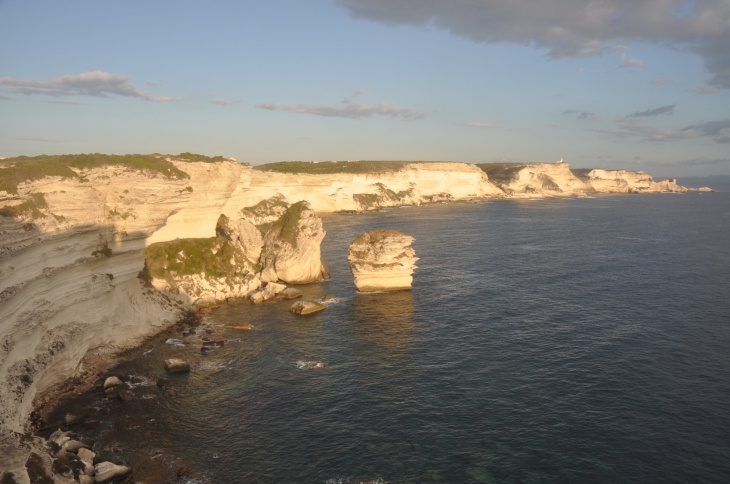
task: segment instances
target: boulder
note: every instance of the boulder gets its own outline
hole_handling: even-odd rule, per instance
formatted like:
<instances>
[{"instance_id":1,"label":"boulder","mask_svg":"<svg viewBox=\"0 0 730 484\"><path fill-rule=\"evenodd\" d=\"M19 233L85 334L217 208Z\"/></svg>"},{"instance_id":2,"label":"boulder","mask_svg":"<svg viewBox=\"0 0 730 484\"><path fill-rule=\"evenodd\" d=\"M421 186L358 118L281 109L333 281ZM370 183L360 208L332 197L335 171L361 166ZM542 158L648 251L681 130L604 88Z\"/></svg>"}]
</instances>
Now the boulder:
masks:
<instances>
[{"instance_id":1,"label":"boulder","mask_svg":"<svg viewBox=\"0 0 730 484\"><path fill-rule=\"evenodd\" d=\"M330 294L326 295L322 298L322 301L326 302L331 301L335 299L335 296Z\"/></svg>"},{"instance_id":2,"label":"boulder","mask_svg":"<svg viewBox=\"0 0 730 484\"><path fill-rule=\"evenodd\" d=\"M272 282L268 282L266 286L256 291L250 295L250 301L254 304L259 304L265 301L270 300L275 298L278 294L286 289L285 285Z\"/></svg>"},{"instance_id":3,"label":"boulder","mask_svg":"<svg viewBox=\"0 0 730 484\"><path fill-rule=\"evenodd\" d=\"M190 364L184 360L176 358L165 360L164 365L165 363L165 369L170 373L181 373L190 371Z\"/></svg>"},{"instance_id":4,"label":"boulder","mask_svg":"<svg viewBox=\"0 0 730 484\"><path fill-rule=\"evenodd\" d=\"M104 385L104 389L105 389L123 384L122 383L122 381L116 376L110 376L105 380Z\"/></svg>"},{"instance_id":5,"label":"boulder","mask_svg":"<svg viewBox=\"0 0 730 484\"><path fill-rule=\"evenodd\" d=\"M123 479L128 476L131 470L129 467L114 464L108 461L97 464L94 469L95 473L95 482L98 484L108 483Z\"/></svg>"},{"instance_id":6,"label":"boulder","mask_svg":"<svg viewBox=\"0 0 730 484\"><path fill-rule=\"evenodd\" d=\"M88 447L87 445L83 443L76 440L69 440L62 446L62 450L69 452L76 453L80 450L79 449Z\"/></svg>"},{"instance_id":7,"label":"boulder","mask_svg":"<svg viewBox=\"0 0 730 484\"><path fill-rule=\"evenodd\" d=\"M214 296L210 295L205 295L199 298L198 298L193 302L193 306L199 309L202 308L211 308L216 306L216 300Z\"/></svg>"},{"instance_id":8,"label":"boulder","mask_svg":"<svg viewBox=\"0 0 730 484\"><path fill-rule=\"evenodd\" d=\"M305 315L321 311L327 308L326 306L317 302L304 300L296 302L289 308L289 311L296 314Z\"/></svg>"},{"instance_id":9,"label":"boulder","mask_svg":"<svg viewBox=\"0 0 730 484\"><path fill-rule=\"evenodd\" d=\"M70 436L71 432L64 432L59 429L53 433L49 436L48 441L56 445L60 448L68 441L71 440Z\"/></svg>"},{"instance_id":10,"label":"boulder","mask_svg":"<svg viewBox=\"0 0 730 484\"><path fill-rule=\"evenodd\" d=\"M303 284L317 281L330 277L321 260L320 245L326 233L322 226L322 220L314 212L307 201L300 201L290 206L286 211L271 227L264 238L264 246L260 260L263 267L261 279L265 281L282 281L288 284Z\"/></svg>"},{"instance_id":11,"label":"boulder","mask_svg":"<svg viewBox=\"0 0 730 484\"><path fill-rule=\"evenodd\" d=\"M89 465L93 466L93 462L96 454L87 448L83 447L78 450L77 454L80 459L85 463Z\"/></svg>"},{"instance_id":12,"label":"boulder","mask_svg":"<svg viewBox=\"0 0 730 484\"><path fill-rule=\"evenodd\" d=\"M303 293L299 290L291 287L288 287L276 295L278 298L287 299L294 299L300 297L302 297Z\"/></svg>"},{"instance_id":13,"label":"boulder","mask_svg":"<svg viewBox=\"0 0 730 484\"><path fill-rule=\"evenodd\" d=\"M415 263L418 259L415 255L415 251L410 246L414 238L400 232L392 230L376 230L362 233L350 245L348 259L357 289L362 292L406 290L411 290L412 274L417 267Z\"/></svg>"},{"instance_id":14,"label":"boulder","mask_svg":"<svg viewBox=\"0 0 730 484\"><path fill-rule=\"evenodd\" d=\"M79 478L79 484L95 484L96 482L95 478L89 475L80 475Z\"/></svg>"}]
</instances>

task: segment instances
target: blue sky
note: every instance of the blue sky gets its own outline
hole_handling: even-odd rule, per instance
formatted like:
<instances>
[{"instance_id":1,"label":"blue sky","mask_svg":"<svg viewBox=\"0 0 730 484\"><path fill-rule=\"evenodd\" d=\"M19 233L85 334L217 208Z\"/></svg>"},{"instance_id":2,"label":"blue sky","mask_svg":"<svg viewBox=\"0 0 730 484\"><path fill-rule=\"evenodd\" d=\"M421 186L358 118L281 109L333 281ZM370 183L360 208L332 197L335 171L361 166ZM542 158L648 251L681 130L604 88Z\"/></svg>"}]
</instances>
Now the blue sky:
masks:
<instances>
[{"instance_id":1,"label":"blue sky","mask_svg":"<svg viewBox=\"0 0 730 484\"><path fill-rule=\"evenodd\" d=\"M116 153L191 152L229 156L255 164L285 160L379 159L531 162L565 159L571 166L640 169L662 176L730 174L730 4L726 1L606 0L599 11L573 0L271 0L266 2L226 1L40 1L0 0L0 156L93 152Z\"/></svg>"}]
</instances>

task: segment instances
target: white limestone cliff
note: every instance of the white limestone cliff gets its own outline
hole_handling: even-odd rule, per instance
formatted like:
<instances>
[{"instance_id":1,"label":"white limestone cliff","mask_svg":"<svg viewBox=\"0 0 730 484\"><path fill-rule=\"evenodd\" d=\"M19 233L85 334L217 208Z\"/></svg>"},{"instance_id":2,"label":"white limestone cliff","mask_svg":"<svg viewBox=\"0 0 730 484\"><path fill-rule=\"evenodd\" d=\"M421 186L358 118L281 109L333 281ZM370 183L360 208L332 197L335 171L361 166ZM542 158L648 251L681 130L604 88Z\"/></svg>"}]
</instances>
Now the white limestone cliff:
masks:
<instances>
[{"instance_id":1,"label":"white limestone cliff","mask_svg":"<svg viewBox=\"0 0 730 484\"><path fill-rule=\"evenodd\" d=\"M314 212L308 202L301 201L291 205L278 221L274 223L267 233L264 239L264 246L261 256L262 273L261 279L266 282L273 282L282 281L288 284L303 284L317 281L330 276L321 261L320 245L326 233L322 225L322 221Z\"/></svg>"},{"instance_id":2,"label":"white limestone cliff","mask_svg":"<svg viewBox=\"0 0 730 484\"><path fill-rule=\"evenodd\" d=\"M667 179L655 182L652 176L642 171L610 170L594 169L589 171L581 177L590 188L597 193L663 193L674 192L683 193L688 191L685 187L679 186L674 179Z\"/></svg>"},{"instance_id":3,"label":"white limestone cliff","mask_svg":"<svg viewBox=\"0 0 730 484\"><path fill-rule=\"evenodd\" d=\"M410 247L415 238L394 230L375 230L361 234L350 245L348 259L357 289L362 292L406 290L411 288L413 271L418 267L414 264L418 259L415 255L415 250Z\"/></svg>"}]
</instances>

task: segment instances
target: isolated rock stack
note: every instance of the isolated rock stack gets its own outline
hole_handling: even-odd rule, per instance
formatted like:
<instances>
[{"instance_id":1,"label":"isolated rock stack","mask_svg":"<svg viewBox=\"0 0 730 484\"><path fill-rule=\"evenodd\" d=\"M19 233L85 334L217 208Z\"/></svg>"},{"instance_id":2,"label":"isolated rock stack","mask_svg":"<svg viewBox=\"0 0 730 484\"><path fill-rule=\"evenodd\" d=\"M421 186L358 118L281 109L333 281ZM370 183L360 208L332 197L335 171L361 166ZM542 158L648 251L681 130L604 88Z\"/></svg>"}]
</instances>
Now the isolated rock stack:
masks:
<instances>
[{"instance_id":1,"label":"isolated rock stack","mask_svg":"<svg viewBox=\"0 0 730 484\"><path fill-rule=\"evenodd\" d=\"M348 259L357 289L362 292L410 290L413 278L412 273L418 267L414 264L418 259L415 255L415 251L410 246L415 238L394 230L375 230L361 234L350 244Z\"/></svg>"}]
</instances>

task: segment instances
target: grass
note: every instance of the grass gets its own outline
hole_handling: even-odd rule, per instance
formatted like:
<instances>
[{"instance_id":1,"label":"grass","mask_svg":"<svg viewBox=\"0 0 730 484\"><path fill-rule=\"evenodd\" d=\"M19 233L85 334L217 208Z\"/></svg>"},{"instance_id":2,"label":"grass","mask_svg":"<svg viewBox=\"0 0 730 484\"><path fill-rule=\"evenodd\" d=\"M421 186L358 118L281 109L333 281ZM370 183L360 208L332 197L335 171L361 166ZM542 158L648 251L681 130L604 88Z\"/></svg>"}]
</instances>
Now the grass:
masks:
<instances>
[{"instance_id":1,"label":"grass","mask_svg":"<svg viewBox=\"0 0 730 484\"><path fill-rule=\"evenodd\" d=\"M508 179L512 177L512 175L528 165L521 163L483 163L475 165L487 174L490 179Z\"/></svg>"},{"instance_id":2,"label":"grass","mask_svg":"<svg viewBox=\"0 0 730 484\"><path fill-rule=\"evenodd\" d=\"M279 229L279 239L288 243L293 247L297 247L297 239L300 232L299 221L300 223L304 211L309 209L309 204L305 201L300 201L290 206L288 210L272 225L272 229Z\"/></svg>"},{"instance_id":3,"label":"grass","mask_svg":"<svg viewBox=\"0 0 730 484\"><path fill-rule=\"evenodd\" d=\"M151 155L108 155L96 153L90 154L62 155L43 155L32 157L22 156L0 160L0 191L16 194L19 183L31 181L53 176L78 179L79 182L88 182L88 179L80 177L72 168L79 170L87 170L104 166L119 166L156 175L161 175L170 179L181 179L190 178L187 174L162 158Z\"/></svg>"},{"instance_id":4,"label":"grass","mask_svg":"<svg viewBox=\"0 0 730 484\"><path fill-rule=\"evenodd\" d=\"M228 159L221 156L209 157L209 156L191 153L189 152L185 152L177 155L160 155L163 156L173 158L173 159L191 162L201 162L212 163L225 161Z\"/></svg>"},{"instance_id":5,"label":"grass","mask_svg":"<svg viewBox=\"0 0 730 484\"><path fill-rule=\"evenodd\" d=\"M400 171L403 167L412 162L396 161L360 161L350 162L344 161L315 163L298 161L285 161L255 166L252 168L259 171L272 172L295 174L367 174L393 172Z\"/></svg>"},{"instance_id":6,"label":"grass","mask_svg":"<svg viewBox=\"0 0 730 484\"><path fill-rule=\"evenodd\" d=\"M43 218L47 215L40 211L41 208L47 208L47 204L43 193L34 193L30 195L30 199L20 204L12 206L7 206L0 208L0 216L12 218L19 218L28 215L33 219Z\"/></svg>"},{"instance_id":7,"label":"grass","mask_svg":"<svg viewBox=\"0 0 730 484\"><path fill-rule=\"evenodd\" d=\"M235 262L236 251L226 238L220 237L184 239L153 244L145 249L147 267L151 276L166 279L170 276L178 276L198 274L202 273L209 277L229 277L235 275L237 271L237 265L231 263L232 258Z\"/></svg>"},{"instance_id":8,"label":"grass","mask_svg":"<svg viewBox=\"0 0 730 484\"><path fill-rule=\"evenodd\" d=\"M266 216L272 215L275 208L280 207L287 209L289 205L281 194L276 194L278 195L262 201L251 207L245 207L242 211L256 218Z\"/></svg>"}]
</instances>

